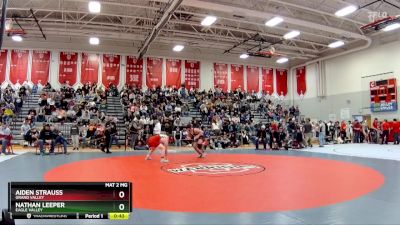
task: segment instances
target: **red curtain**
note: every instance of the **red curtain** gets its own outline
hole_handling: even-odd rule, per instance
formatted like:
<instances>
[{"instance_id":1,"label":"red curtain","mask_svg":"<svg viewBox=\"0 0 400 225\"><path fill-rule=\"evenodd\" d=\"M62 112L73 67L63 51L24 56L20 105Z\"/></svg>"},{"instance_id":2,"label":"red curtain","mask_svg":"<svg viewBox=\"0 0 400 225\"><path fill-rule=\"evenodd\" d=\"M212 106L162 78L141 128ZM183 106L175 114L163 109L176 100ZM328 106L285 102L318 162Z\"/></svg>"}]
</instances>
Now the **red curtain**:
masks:
<instances>
[{"instance_id":1,"label":"red curtain","mask_svg":"<svg viewBox=\"0 0 400 225\"><path fill-rule=\"evenodd\" d=\"M40 80L41 84L45 84L48 82L49 78L50 61L51 53L50 51L39 51L33 50L32 55L32 60L31 77L31 81L35 84L37 84Z\"/></svg>"},{"instance_id":2,"label":"red curtain","mask_svg":"<svg viewBox=\"0 0 400 225\"><path fill-rule=\"evenodd\" d=\"M8 51L4 49L5 50L0 50L0 84L4 82L6 78L6 73L7 57L7 53Z\"/></svg>"},{"instance_id":3,"label":"red curtain","mask_svg":"<svg viewBox=\"0 0 400 225\"><path fill-rule=\"evenodd\" d=\"M233 91L239 88L242 90L244 90L243 85L244 87L244 69L243 65L231 64L231 90L233 90Z\"/></svg>"},{"instance_id":4,"label":"red curtain","mask_svg":"<svg viewBox=\"0 0 400 225\"><path fill-rule=\"evenodd\" d=\"M254 91L255 92L259 92L259 67L255 66L248 66L246 67L247 77L247 89L250 93Z\"/></svg>"},{"instance_id":5,"label":"red curtain","mask_svg":"<svg viewBox=\"0 0 400 225\"><path fill-rule=\"evenodd\" d=\"M134 86L140 88L142 88L143 65L143 59L138 60L136 57L132 56L127 56L126 75L126 84Z\"/></svg>"},{"instance_id":6,"label":"red curtain","mask_svg":"<svg viewBox=\"0 0 400 225\"><path fill-rule=\"evenodd\" d=\"M81 72L81 84L85 84L89 82L93 84L94 83L98 83L98 79L99 63L100 59L98 54L84 53L82 53Z\"/></svg>"},{"instance_id":7,"label":"red curtain","mask_svg":"<svg viewBox=\"0 0 400 225\"><path fill-rule=\"evenodd\" d=\"M274 92L274 84L273 69L271 68L267 68L263 67L262 70L262 91L266 92L267 94L272 95Z\"/></svg>"},{"instance_id":8,"label":"red curtain","mask_svg":"<svg viewBox=\"0 0 400 225\"><path fill-rule=\"evenodd\" d=\"M103 54L103 65L102 82L105 87L109 87L111 83L115 85L113 86L118 86L119 82L120 70L120 55L108 54Z\"/></svg>"},{"instance_id":9,"label":"red curtain","mask_svg":"<svg viewBox=\"0 0 400 225\"><path fill-rule=\"evenodd\" d=\"M286 96L288 91L287 82L287 70L285 69L276 69L276 76L277 94L280 96Z\"/></svg>"},{"instance_id":10,"label":"red curtain","mask_svg":"<svg viewBox=\"0 0 400 225\"><path fill-rule=\"evenodd\" d=\"M146 84L148 88L159 87L163 86L162 85L162 72L163 62L162 58L147 58L147 67L146 80Z\"/></svg>"},{"instance_id":11,"label":"red curtain","mask_svg":"<svg viewBox=\"0 0 400 225\"><path fill-rule=\"evenodd\" d=\"M226 92L228 88L228 65L223 63L214 63L214 84L216 88L217 86Z\"/></svg>"},{"instance_id":12,"label":"red curtain","mask_svg":"<svg viewBox=\"0 0 400 225\"><path fill-rule=\"evenodd\" d=\"M185 82L186 88L190 89L191 88L196 88L194 89L200 88L200 61L185 60Z\"/></svg>"},{"instance_id":13,"label":"red curtain","mask_svg":"<svg viewBox=\"0 0 400 225\"><path fill-rule=\"evenodd\" d=\"M171 87L181 88L181 60L175 59L166 59L166 86Z\"/></svg>"},{"instance_id":14,"label":"red curtain","mask_svg":"<svg viewBox=\"0 0 400 225\"><path fill-rule=\"evenodd\" d=\"M11 83L15 84L18 82L21 84L25 81L27 80L27 73L28 65L29 51L27 50L12 50L11 53L10 77L10 79Z\"/></svg>"},{"instance_id":15,"label":"red curtain","mask_svg":"<svg viewBox=\"0 0 400 225\"><path fill-rule=\"evenodd\" d=\"M78 57L78 53L72 52L60 52L59 74L59 84L63 84L67 81L68 81L70 85L74 85L76 83L77 79L77 69Z\"/></svg>"},{"instance_id":16,"label":"red curtain","mask_svg":"<svg viewBox=\"0 0 400 225\"><path fill-rule=\"evenodd\" d=\"M296 68L296 73L297 87L297 91L298 95L305 95L307 89L306 84L306 68L305 66L303 67Z\"/></svg>"}]
</instances>

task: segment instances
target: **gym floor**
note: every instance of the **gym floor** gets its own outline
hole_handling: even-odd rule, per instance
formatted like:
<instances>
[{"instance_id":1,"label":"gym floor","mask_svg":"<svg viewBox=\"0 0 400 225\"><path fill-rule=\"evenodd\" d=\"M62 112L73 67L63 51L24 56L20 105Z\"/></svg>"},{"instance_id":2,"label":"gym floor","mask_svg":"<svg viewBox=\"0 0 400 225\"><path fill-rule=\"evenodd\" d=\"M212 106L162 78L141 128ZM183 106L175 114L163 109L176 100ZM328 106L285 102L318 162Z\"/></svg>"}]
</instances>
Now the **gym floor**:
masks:
<instances>
[{"instance_id":1,"label":"gym floor","mask_svg":"<svg viewBox=\"0 0 400 225\"><path fill-rule=\"evenodd\" d=\"M17 220L16 224L114 224L194 224L363 224L400 224L400 147L391 145L390 146L358 144L328 146L324 148L315 148L302 151L265 151L243 150L210 151L206 158L200 159L191 151L174 151L169 155L170 163L164 164L159 162L160 155L155 155L151 161L144 161L145 151L119 151L109 155L98 152L84 152L67 155L38 156L30 152L14 156L1 156L0 169L1 173L0 186L0 208L7 208L7 183L11 181L131 181L133 185L133 212L129 221L49 220L38 221L28 220Z\"/></svg>"}]
</instances>

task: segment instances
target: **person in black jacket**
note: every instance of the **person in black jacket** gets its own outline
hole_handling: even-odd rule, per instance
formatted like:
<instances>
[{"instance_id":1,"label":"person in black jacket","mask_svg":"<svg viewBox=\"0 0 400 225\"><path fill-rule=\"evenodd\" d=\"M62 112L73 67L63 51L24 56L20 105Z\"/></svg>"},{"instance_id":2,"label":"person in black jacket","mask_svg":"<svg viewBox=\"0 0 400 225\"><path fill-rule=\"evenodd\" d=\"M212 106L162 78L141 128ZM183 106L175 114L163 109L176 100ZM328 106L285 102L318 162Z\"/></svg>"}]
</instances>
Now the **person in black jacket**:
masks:
<instances>
[{"instance_id":1,"label":"person in black jacket","mask_svg":"<svg viewBox=\"0 0 400 225\"><path fill-rule=\"evenodd\" d=\"M259 145L260 143L263 144L264 148L265 151L267 148L267 142L268 144L267 136L267 132L265 124L264 126L263 124L257 132L256 141L255 139L256 150L259 150Z\"/></svg>"},{"instance_id":2,"label":"person in black jacket","mask_svg":"<svg viewBox=\"0 0 400 225\"><path fill-rule=\"evenodd\" d=\"M111 153L110 150L111 141L112 129L111 125L107 125L106 130L105 128L103 142L101 145L101 151L102 151L108 154Z\"/></svg>"},{"instance_id":3,"label":"person in black jacket","mask_svg":"<svg viewBox=\"0 0 400 225\"><path fill-rule=\"evenodd\" d=\"M46 124L40 132L39 137L39 142L40 154L43 156L45 154L44 147L45 143L46 143L50 144L50 153L54 153L55 142L54 140L56 136L51 130L49 124Z\"/></svg>"}]
</instances>

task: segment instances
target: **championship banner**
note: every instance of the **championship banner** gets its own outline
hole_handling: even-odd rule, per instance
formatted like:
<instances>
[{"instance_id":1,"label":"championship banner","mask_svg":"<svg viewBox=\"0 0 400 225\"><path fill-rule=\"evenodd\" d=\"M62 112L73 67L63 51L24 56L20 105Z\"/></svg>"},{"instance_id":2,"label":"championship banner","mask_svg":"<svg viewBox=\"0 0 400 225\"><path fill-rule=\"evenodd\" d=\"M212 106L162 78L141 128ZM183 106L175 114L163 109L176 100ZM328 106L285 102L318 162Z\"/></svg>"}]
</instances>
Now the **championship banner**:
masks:
<instances>
[{"instance_id":1,"label":"championship banner","mask_svg":"<svg viewBox=\"0 0 400 225\"><path fill-rule=\"evenodd\" d=\"M228 65L223 63L214 63L214 84L215 88L217 86L223 90L225 93L228 89Z\"/></svg>"},{"instance_id":2,"label":"championship banner","mask_svg":"<svg viewBox=\"0 0 400 225\"><path fill-rule=\"evenodd\" d=\"M276 69L276 76L277 94L280 96L286 96L288 91L287 80L287 70L285 69Z\"/></svg>"},{"instance_id":3,"label":"championship banner","mask_svg":"<svg viewBox=\"0 0 400 225\"><path fill-rule=\"evenodd\" d=\"M296 74L297 88L297 92L299 96L304 96L306 92L307 89L306 84L306 67L304 66L302 67L296 68Z\"/></svg>"},{"instance_id":4,"label":"championship banner","mask_svg":"<svg viewBox=\"0 0 400 225\"><path fill-rule=\"evenodd\" d=\"M8 51L4 49L5 50L0 50L0 84L4 82L6 78L6 71L7 59L7 55Z\"/></svg>"},{"instance_id":5,"label":"championship banner","mask_svg":"<svg viewBox=\"0 0 400 225\"><path fill-rule=\"evenodd\" d=\"M398 111L397 110L397 85L396 78L390 78L392 79L388 79L376 81L371 81L370 84L371 110L373 112Z\"/></svg>"},{"instance_id":6,"label":"championship banner","mask_svg":"<svg viewBox=\"0 0 400 225\"><path fill-rule=\"evenodd\" d=\"M180 88L181 84L181 60L175 59L166 59L166 86L169 87L173 87Z\"/></svg>"},{"instance_id":7,"label":"championship banner","mask_svg":"<svg viewBox=\"0 0 400 225\"><path fill-rule=\"evenodd\" d=\"M274 92L274 84L273 69L271 68L267 68L263 67L262 70L262 91L265 91L268 95L272 95Z\"/></svg>"},{"instance_id":8,"label":"championship banner","mask_svg":"<svg viewBox=\"0 0 400 225\"><path fill-rule=\"evenodd\" d=\"M98 83L98 79L99 63L100 59L98 54L86 53L82 53L81 72L81 83L84 84L90 82L91 84Z\"/></svg>"},{"instance_id":9,"label":"championship banner","mask_svg":"<svg viewBox=\"0 0 400 225\"><path fill-rule=\"evenodd\" d=\"M162 75L163 59L161 58L147 58L147 64L146 83L147 88L160 87L162 86Z\"/></svg>"},{"instance_id":10,"label":"championship banner","mask_svg":"<svg viewBox=\"0 0 400 225\"><path fill-rule=\"evenodd\" d=\"M109 87L111 83L115 85L113 86L118 86L119 82L120 72L120 55L108 54L103 54L103 65L102 82L105 87Z\"/></svg>"},{"instance_id":11,"label":"championship banner","mask_svg":"<svg viewBox=\"0 0 400 225\"><path fill-rule=\"evenodd\" d=\"M39 83L39 81L44 85L48 82L49 78L50 62L51 52L49 51L41 51L33 50L32 55L32 60L31 77L31 81L35 84Z\"/></svg>"},{"instance_id":12,"label":"championship banner","mask_svg":"<svg viewBox=\"0 0 400 225\"><path fill-rule=\"evenodd\" d=\"M246 66L247 78L247 91L251 93L252 92L259 92L259 67L255 66Z\"/></svg>"},{"instance_id":13,"label":"championship banner","mask_svg":"<svg viewBox=\"0 0 400 225\"><path fill-rule=\"evenodd\" d=\"M70 85L74 85L77 81L77 71L78 57L78 53L72 52L60 52L59 73L59 84L63 84L67 81L68 81Z\"/></svg>"},{"instance_id":14,"label":"championship banner","mask_svg":"<svg viewBox=\"0 0 400 225\"><path fill-rule=\"evenodd\" d=\"M27 50L12 50L11 53L10 74L10 79L11 83L15 84L18 82L21 84L25 81L27 80L28 65L29 51Z\"/></svg>"},{"instance_id":15,"label":"championship banner","mask_svg":"<svg viewBox=\"0 0 400 225\"><path fill-rule=\"evenodd\" d=\"M196 89L200 88L200 61L185 60L185 82L186 88L190 89L192 88Z\"/></svg>"},{"instance_id":16,"label":"championship banner","mask_svg":"<svg viewBox=\"0 0 400 225\"><path fill-rule=\"evenodd\" d=\"M233 91L239 88L242 90L244 90L243 85L244 87L244 69L243 65L231 64L231 90L233 90Z\"/></svg>"},{"instance_id":17,"label":"championship banner","mask_svg":"<svg viewBox=\"0 0 400 225\"><path fill-rule=\"evenodd\" d=\"M132 56L127 56L126 73L126 84L134 86L138 88L142 88L143 64L143 59L139 59L139 61L136 57Z\"/></svg>"}]
</instances>

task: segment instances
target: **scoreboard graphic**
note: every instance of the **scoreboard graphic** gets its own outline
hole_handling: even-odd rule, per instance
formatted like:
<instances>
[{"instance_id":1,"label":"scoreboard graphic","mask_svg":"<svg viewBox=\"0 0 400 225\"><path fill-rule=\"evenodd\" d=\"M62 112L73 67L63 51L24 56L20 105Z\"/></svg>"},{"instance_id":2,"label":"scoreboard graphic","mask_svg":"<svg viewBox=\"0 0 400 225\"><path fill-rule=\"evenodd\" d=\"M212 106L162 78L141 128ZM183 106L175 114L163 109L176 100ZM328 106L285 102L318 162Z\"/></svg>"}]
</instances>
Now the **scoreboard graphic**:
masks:
<instances>
[{"instance_id":1,"label":"scoreboard graphic","mask_svg":"<svg viewBox=\"0 0 400 225\"><path fill-rule=\"evenodd\" d=\"M10 219L109 219L116 220L129 219L129 215L132 210L132 184L129 182L118 182L90 183L75 182L67 183L37 182L9 182L9 194L8 211Z\"/></svg>"},{"instance_id":2,"label":"scoreboard graphic","mask_svg":"<svg viewBox=\"0 0 400 225\"><path fill-rule=\"evenodd\" d=\"M370 84L370 96L371 100L370 105L372 113L373 112L397 111L398 106L397 105L397 87L396 78L392 78L390 79L375 81L371 81Z\"/></svg>"}]
</instances>

